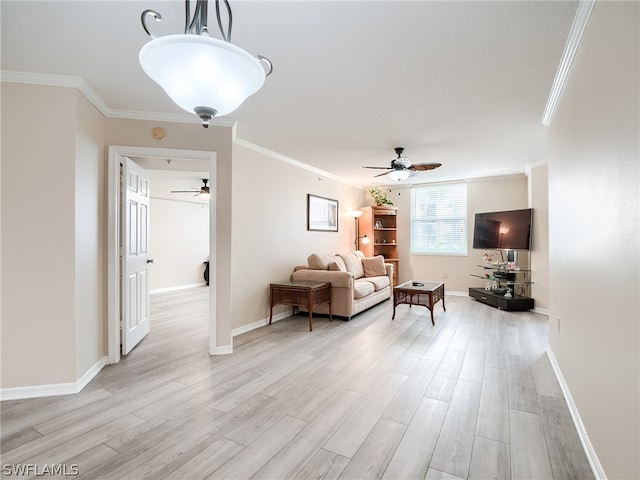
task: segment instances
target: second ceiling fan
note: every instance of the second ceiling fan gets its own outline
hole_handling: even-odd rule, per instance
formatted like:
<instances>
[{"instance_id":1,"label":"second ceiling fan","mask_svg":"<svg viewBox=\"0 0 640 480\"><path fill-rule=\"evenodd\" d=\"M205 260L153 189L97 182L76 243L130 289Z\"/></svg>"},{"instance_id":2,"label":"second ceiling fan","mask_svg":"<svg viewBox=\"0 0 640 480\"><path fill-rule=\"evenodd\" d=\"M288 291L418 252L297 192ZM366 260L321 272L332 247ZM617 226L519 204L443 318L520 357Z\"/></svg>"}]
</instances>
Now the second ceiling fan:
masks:
<instances>
[{"instance_id":1,"label":"second ceiling fan","mask_svg":"<svg viewBox=\"0 0 640 480\"><path fill-rule=\"evenodd\" d=\"M441 163L418 163L414 164L409 158L402 156L404 149L403 147L396 147L395 150L397 157L391 161L391 165L388 167L380 167L366 166L362 168L377 169L383 169L387 171L375 176L376 177L382 176L388 174L393 179L399 181L404 180L410 176L414 172L432 170L441 166Z\"/></svg>"},{"instance_id":2,"label":"second ceiling fan","mask_svg":"<svg viewBox=\"0 0 640 480\"><path fill-rule=\"evenodd\" d=\"M191 187L191 190L181 190L171 191L171 193L192 193L194 197L199 196L207 198L210 196L210 189L208 185L208 179L202 179L203 186L199 187Z\"/></svg>"}]
</instances>

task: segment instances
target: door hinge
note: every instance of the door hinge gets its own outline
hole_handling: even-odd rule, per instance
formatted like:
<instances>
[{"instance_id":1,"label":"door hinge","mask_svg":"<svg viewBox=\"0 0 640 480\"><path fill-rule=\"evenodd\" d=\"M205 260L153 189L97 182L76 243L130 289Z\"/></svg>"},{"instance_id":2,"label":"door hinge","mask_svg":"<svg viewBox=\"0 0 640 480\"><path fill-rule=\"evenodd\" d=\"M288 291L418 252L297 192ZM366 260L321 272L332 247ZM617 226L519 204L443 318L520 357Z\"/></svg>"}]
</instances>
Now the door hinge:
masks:
<instances>
[{"instance_id":1,"label":"door hinge","mask_svg":"<svg viewBox=\"0 0 640 480\"><path fill-rule=\"evenodd\" d=\"M124 247L120 246L122 247L119 247L119 256L121 260L124 256Z\"/></svg>"}]
</instances>

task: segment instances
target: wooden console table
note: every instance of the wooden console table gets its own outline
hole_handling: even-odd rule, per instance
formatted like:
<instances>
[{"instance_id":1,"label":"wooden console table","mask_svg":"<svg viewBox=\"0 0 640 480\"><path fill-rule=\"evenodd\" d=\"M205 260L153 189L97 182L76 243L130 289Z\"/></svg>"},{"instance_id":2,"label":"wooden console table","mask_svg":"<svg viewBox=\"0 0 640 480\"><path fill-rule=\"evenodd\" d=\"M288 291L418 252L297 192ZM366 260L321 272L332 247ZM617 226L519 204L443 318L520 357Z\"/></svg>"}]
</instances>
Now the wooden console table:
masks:
<instances>
[{"instance_id":1,"label":"wooden console table","mask_svg":"<svg viewBox=\"0 0 640 480\"><path fill-rule=\"evenodd\" d=\"M396 306L400 304L419 305L425 306L430 310L432 325L435 325L433 309L435 304L442 299L443 308L446 312L444 293L444 283L440 282L419 282L409 281L395 287L393 294L393 312L392 321L395 317ZM420 285L415 285L417 283Z\"/></svg>"},{"instance_id":2,"label":"wooden console table","mask_svg":"<svg viewBox=\"0 0 640 480\"><path fill-rule=\"evenodd\" d=\"M295 313L295 307L306 307L309 313L309 330L312 331L312 308L320 304L325 303L329 303L329 315L330 321L332 321L331 304L331 283L327 282L284 282L286 283L270 284L270 315L269 324L272 324L273 309L274 305L281 304L292 306L293 313Z\"/></svg>"}]
</instances>

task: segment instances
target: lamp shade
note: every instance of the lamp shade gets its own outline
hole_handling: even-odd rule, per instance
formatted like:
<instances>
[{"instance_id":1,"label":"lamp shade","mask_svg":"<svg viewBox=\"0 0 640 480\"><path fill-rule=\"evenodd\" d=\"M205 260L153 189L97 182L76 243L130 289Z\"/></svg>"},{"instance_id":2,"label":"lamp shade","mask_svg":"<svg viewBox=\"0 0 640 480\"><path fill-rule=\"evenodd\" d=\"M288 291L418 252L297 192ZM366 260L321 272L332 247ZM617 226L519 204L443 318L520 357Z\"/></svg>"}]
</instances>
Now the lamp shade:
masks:
<instances>
[{"instance_id":1,"label":"lamp shade","mask_svg":"<svg viewBox=\"0 0 640 480\"><path fill-rule=\"evenodd\" d=\"M244 50L228 42L206 36L187 34L177 34L156 38L144 45L139 54L139 61L146 74L164 89L169 96L178 106L191 113L203 108L213 110L214 115L222 116L233 112L250 96L261 88L265 80L265 71L259 60Z\"/></svg>"},{"instance_id":2,"label":"lamp shade","mask_svg":"<svg viewBox=\"0 0 640 480\"><path fill-rule=\"evenodd\" d=\"M402 169L397 169L389 172L389 176L394 180L399 181L407 179L410 175L410 171Z\"/></svg>"}]
</instances>

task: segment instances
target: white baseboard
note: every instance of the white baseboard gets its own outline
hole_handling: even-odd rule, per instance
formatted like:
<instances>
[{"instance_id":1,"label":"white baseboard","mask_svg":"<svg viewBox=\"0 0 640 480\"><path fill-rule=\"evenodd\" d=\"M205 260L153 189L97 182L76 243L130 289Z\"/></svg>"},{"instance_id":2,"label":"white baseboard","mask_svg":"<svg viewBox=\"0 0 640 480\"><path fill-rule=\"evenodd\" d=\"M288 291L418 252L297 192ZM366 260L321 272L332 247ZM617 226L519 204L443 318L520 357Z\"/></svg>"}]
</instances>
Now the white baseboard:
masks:
<instances>
[{"instance_id":1,"label":"white baseboard","mask_svg":"<svg viewBox=\"0 0 640 480\"><path fill-rule=\"evenodd\" d=\"M80 379L76 381L77 393L81 391L101 370L108 362L108 357L104 356L86 372L82 375Z\"/></svg>"},{"instance_id":2,"label":"white baseboard","mask_svg":"<svg viewBox=\"0 0 640 480\"><path fill-rule=\"evenodd\" d=\"M268 324L269 319L265 317L265 318L240 327L236 328L232 330L232 337L245 333L264 326ZM291 316L291 312L287 311L273 316L272 323L287 318Z\"/></svg>"},{"instance_id":3,"label":"white baseboard","mask_svg":"<svg viewBox=\"0 0 640 480\"><path fill-rule=\"evenodd\" d=\"M103 357L85 372L76 382L69 383L42 385L17 387L13 387L0 389L0 401L14 400L76 394L80 392L100 371L108 362L108 357Z\"/></svg>"},{"instance_id":4,"label":"white baseboard","mask_svg":"<svg viewBox=\"0 0 640 480\"><path fill-rule=\"evenodd\" d=\"M549 314L549 310L545 308L534 308L532 311L535 313L541 314L547 316L548 318Z\"/></svg>"},{"instance_id":5,"label":"white baseboard","mask_svg":"<svg viewBox=\"0 0 640 480\"><path fill-rule=\"evenodd\" d=\"M228 355L233 353L233 346L231 345L228 345L224 346L217 346L214 352L210 354L212 355Z\"/></svg>"},{"instance_id":6,"label":"white baseboard","mask_svg":"<svg viewBox=\"0 0 640 480\"><path fill-rule=\"evenodd\" d=\"M206 282L197 283L170 287L154 289L149 291L150 295L156 294L184 290L199 287L206 286Z\"/></svg>"},{"instance_id":7,"label":"white baseboard","mask_svg":"<svg viewBox=\"0 0 640 480\"><path fill-rule=\"evenodd\" d=\"M464 292L460 291L454 291L446 290L446 287L445 289L445 293L446 295L457 296L463 296L468 297L469 295L468 291Z\"/></svg>"},{"instance_id":8,"label":"white baseboard","mask_svg":"<svg viewBox=\"0 0 640 480\"><path fill-rule=\"evenodd\" d=\"M264 318L262 319L243 326L233 329L231 334L232 338L239 335L256 329L264 326L268 324L268 318ZM216 347L214 351L209 354L213 355L225 355L233 353L233 345L227 346L220 346ZM291 316L291 312L283 312L273 316L272 323L283 319Z\"/></svg>"},{"instance_id":9,"label":"white baseboard","mask_svg":"<svg viewBox=\"0 0 640 480\"><path fill-rule=\"evenodd\" d=\"M551 364L562 390L580 439L595 477L598 480L606 480L607 476L598 458L594 448L589 438L588 434L579 414L579 412L570 392L569 388L563 376L559 365L550 346L548 346L546 351Z\"/></svg>"}]
</instances>

